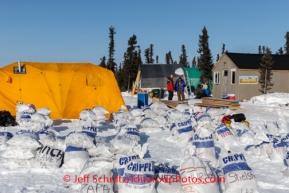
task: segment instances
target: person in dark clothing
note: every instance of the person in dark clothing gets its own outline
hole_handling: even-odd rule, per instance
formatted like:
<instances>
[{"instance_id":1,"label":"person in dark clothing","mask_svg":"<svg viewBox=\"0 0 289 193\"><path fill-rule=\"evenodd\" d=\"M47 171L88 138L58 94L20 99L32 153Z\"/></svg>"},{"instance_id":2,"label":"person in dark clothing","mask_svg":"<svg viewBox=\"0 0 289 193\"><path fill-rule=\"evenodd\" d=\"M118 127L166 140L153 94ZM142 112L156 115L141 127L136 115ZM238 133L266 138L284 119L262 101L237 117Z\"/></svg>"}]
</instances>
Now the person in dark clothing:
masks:
<instances>
[{"instance_id":1,"label":"person in dark clothing","mask_svg":"<svg viewBox=\"0 0 289 193\"><path fill-rule=\"evenodd\" d=\"M195 88L194 94L196 97L194 98L199 99L203 98L201 97L206 97L206 94L204 93L202 87L203 89L203 85L199 84L196 89Z\"/></svg>"},{"instance_id":2,"label":"person in dark clothing","mask_svg":"<svg viewBox=\"0 0 289 193\"><path fill-rule=\"evenodd\" d=\"M203 91L202 93L198 93L196 97L196 99L201 99L203 97L207 97L207 96Z\"/></svg>"},{"instance_id":3,"label":"person in dark clothing","mask_svg":"<svg viewBox=\"0 0 289 193\"><path fill-rule=\"evenodd\" d=\"M168 96L168 100L172 100L173 97L174 87L173 75L171 73L170 77L167 78L167 90L169 94Z\"/></svg>"},{"instance_id":4,"label":"person in dark clothing","mask_svg":"<svg viewBox=\"0 0 289 193\"><path fill-rule=\"evenodd\" d=\"M195 90L194 93L195 97L196 96L200 93L202 93L202 89L203 85L199 84Z\"/></svg>"},{"instance_id":5,"label":"person in dark clothing","mask_svg":"<svg viewBox=\"0 0 289 193\"><path fill-rule=\"evenodd\" d=\"M176 82L175 85L175 91L177 92L178 96L178 101L184 101L185 99L184 92L186 85L185 81L180 77L179 78Z\"/></svg>"}]
</instances>

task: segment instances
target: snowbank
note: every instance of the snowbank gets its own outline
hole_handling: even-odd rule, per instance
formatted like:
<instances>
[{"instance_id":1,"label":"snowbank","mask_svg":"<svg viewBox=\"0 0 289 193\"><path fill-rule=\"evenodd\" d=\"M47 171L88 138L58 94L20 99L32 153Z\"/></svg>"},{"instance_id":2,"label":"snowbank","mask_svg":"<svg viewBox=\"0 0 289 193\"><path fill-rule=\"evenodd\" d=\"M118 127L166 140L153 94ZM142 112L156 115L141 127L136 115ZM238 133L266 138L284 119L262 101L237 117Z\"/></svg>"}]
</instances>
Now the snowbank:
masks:
<instances>
[{"instance_id":1,"label":"snowbank","mask_svg":"<svg viewBox=\"0 0 289 193\"><path fill-rule=\"evenodd\" d=\"M249 102L255 105L261 105L278 106L284 106L289 104L289 93L271 93L269 94L265 94L257 96L252 97Z\"/></svg>"},{"instance_id":2,"label":"snowbank","mask_svg":"<svg viewBox=\"0 0 289 193\"><path fill-rule=\"evenodd\" d=\"M76 192L72 189L68 188L69 184L64 182L65 176L70 175L71 181L75 180L75 176L73 172L68 169L60 168L54 171L50 171L37 168L22 168L11 170L0 167L1 179L0 184L1 188L1 192L53 192L61 193ZM284 163L280 161L272 161L269 157L252 155L245 150L246 144L241 143L238 145L231 145L229 150L233 153L243 154L246 158L247 163L254 172L255 177L257 181L260 192L265 193L284 193L289 191L289 178L284 176L281 171L284 170ZM241 103L242 108L235 113L245 113L246 119L250 124L250 128L254 131L258 131L260 125L263 127L266 122L276 122L280 115L289 116L289 108L285 106L289 101L289 94L283 93L272 93L274 94L262 95L254 97L249 101ZM173 141L167 139L171 137L171 133L169 129L152 132L140 132L139 135L141 143L149 143L148 150L144 157L147 161L151 161L165 164L175 168L179 169L181 161L183 156L181 150L184 146L180 143ZM60 139L70 133L79 129L79 120L58 120L54 122L55 128L59 133ZM111 141L116 135L115 128L111 122L107 121L108 124L98 127L99 130L97 135L102 138L107 142ZM227 147L222 141L218 140L214 144L216 151L216 158L218 159L227 155ZM126 105L132 107L137 106L137 95L131 96L130 93L122 93ZM5 128L14 134L17 130L11 126L11 128ZM5 159L0 156L0 164L5 164ZM190 101L193 104L199 101L195 99ZM2 156L3 150L0 154ZM278 110L279 114L276 113Z\"/></svg>"}]
</instances>

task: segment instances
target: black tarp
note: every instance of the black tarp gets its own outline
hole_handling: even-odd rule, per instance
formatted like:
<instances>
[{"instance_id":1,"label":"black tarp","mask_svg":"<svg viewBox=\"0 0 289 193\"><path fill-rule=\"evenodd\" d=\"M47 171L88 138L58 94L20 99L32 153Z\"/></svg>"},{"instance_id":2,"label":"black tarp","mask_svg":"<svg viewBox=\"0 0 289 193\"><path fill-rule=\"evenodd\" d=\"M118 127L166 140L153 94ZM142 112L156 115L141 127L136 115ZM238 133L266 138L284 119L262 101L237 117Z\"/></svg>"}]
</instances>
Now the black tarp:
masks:
<instances>
[{"instance_id":1,"label":"black tarp","mask_svg":"<svg viewBox=\"0 0 289 193\"><path fill-rule=\"evenodd\" d=\"M12 114L8 111L3 110L5 111L0 111L0 126L8 127L9 126L14 126L16 125L15 118L11 115Z\"/></svg>"}]
</instances>

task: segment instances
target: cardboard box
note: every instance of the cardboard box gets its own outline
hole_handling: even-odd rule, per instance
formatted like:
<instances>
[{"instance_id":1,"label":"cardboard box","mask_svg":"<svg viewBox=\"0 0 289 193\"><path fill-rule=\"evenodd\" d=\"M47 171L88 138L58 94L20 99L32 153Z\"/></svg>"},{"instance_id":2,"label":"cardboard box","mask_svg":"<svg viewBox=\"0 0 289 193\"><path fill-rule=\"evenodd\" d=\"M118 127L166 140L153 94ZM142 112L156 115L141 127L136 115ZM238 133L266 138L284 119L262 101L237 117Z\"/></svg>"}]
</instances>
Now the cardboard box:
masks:
<instances>
[{"instance_id":1,"label":"cardboard box","mask_svg":"<svg viewBox=\"0 0 289 193\"><path fill-rule=\"evenodd\" d=\"M153 97L152 99L152 103L156 102L160 102L162 100L159 98Z\"/></svg>"},{"instance_id":2,"label":"cardboard box","mask_svg":"<svg viewBox=\"0 0 289 193\"><path fill-rule=\"evenodd\" d=\"M153 98L153 92L149 92L149 94L148 92L149 98Z\"/></svg>"}]
</instances>

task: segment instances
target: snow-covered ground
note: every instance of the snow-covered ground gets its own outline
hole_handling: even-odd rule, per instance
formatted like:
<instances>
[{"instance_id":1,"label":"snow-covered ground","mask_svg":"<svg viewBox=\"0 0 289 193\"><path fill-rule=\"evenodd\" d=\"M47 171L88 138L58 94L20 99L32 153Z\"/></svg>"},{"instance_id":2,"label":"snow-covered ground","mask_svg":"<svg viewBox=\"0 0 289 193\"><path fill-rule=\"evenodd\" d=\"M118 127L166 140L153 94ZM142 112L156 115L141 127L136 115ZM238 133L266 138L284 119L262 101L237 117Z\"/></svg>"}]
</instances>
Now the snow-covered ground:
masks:
<instances>
[{"instance_id":1,"label":"snow-covered ground","mask_svg":"<svg viewBox=\"0 0 289 193\"><path fill-rule=\"evenodd\" d=\"M68 174L73 176L73 170L61 168L54 170L39 169L31 167L27 167L8 169L5 167L6 159L0 158L0 193L21 193L19 192L27 193L45 192L62 193L74 192L70 186L72 185L63 181L63 177ZM252 168L259 187L260 193L285 193L289 192L289 177L285 177L282 172L285 168L285 162L277 161L273 161L268 157L255 156L244 150L248 144L239 142L235 145L230 145L231 152L236 153L242 153L245 155L248 165ZM275 122L281 114L288 120L289 116L289 107L285 104L289 104L289 94L283 93L272 94L253 97L250 101L241 102L241 109L235 113L244 113L248 122L250 123L250 128L255 128L269 121ZM183 156L181 152L185 145L170 140L171 132L167 129L155 132L140 132L141 143L149 143L148 151L145 155L145 159L163 163L168 163L178 169ZM69 132L79 130L79 120L55 120L54 125L55 129L60 132L60 136L66 136ZM107 124L99 127L98 136L101 136L108 141L114 138L116 134L113 124L107 119ZM137 107L137 96L131 97L130 93L123 93L123 97L128 108ZM216 140L215 145L219 157L227 153L225 146L222 142ZM18 128L8 128L13 134ZM149 98L149 103L151 102Z\"/></svg>"}]
</instances>

